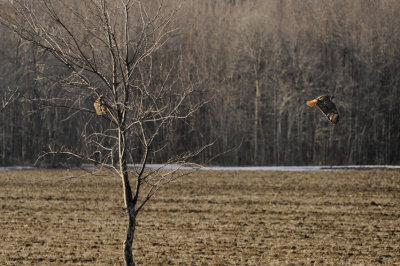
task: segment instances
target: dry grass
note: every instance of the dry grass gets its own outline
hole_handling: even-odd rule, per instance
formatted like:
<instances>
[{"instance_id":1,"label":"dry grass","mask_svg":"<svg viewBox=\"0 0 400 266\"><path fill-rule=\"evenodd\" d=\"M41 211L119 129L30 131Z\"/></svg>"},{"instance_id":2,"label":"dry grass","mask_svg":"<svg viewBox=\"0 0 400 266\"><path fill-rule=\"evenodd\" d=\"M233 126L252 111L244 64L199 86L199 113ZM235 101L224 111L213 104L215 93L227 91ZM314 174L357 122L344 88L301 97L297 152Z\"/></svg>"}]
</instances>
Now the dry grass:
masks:
<instances>
[{"instance_id":1,"label":"dry grass","mask_svg":"<svg viewBox=\"0 0 400 266\"><path fill-rule=\"evenodd\" d=\"M232 264L251 265L274 264L329 264L333 265L354 264L397 264L400 260L400 171L286 172L214 172L200 171L182 179L163 190L150 202L139 217L134 252L137 264L227 265ZM0 173L1 218L0 223L0 265L36 264L122 265L122 247L126 226L126 222L121 195L120 180L114 177L92 176L69 179L62 176L80 176L83 172L65 171L10 171Z\"/></svg>"}]
</instances>

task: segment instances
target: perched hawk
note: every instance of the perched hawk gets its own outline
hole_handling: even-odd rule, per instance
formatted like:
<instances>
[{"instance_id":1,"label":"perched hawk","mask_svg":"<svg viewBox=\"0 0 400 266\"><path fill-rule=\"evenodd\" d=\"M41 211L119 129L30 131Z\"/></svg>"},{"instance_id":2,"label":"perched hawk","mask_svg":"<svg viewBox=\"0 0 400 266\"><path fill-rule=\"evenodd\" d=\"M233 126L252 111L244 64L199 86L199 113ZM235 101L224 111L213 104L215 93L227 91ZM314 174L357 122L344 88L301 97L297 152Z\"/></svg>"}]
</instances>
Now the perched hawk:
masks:
<instances>
[{"instance_id":1,"label":"perched hawk","mask_svg":"<svg viewBox=\"0 0 400 266\"><path fill-rule=\"evenodd\" d=\"M103 99L103 97L104 96L100 95L97 100L96 100L94 104L94 108L96 112L97 115L105 115L106 113L106 108L105 103Z\"/></svg>"},{"instance_id":2,"label":"perched hawk","mask_svg":"<svg viewBox=\"0 0 400 266\"><path fill-rule=\"evenodd\" d=\"M339 115L335 104L331 101L334 97L335 96L323 95L318 97L313 100L307 101L307 105L311 107L315 105L317 105L320 109L333 124L336 124L339 120Z\"/></svg>"}]
</instances>

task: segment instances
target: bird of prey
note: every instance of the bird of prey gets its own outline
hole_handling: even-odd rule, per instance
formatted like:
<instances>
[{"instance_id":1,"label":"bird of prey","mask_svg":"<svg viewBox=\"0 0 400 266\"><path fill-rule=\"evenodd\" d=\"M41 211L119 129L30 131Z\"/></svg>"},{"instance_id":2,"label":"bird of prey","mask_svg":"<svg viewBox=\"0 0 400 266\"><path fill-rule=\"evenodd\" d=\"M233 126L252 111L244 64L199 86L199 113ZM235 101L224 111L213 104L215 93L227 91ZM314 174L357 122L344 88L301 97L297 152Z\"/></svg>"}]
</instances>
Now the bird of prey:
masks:
<instances>
[{"instance_id":1,"label":"bird of prey","mask_svg":"<svg viewBox=\"0 0 400 266\"><path fill-rule=\"evenodd\" d=\"M307 101L307 105L311 107L315 105L317 105L319 108L330 121L331 123L336 124L339 120L339 116L335 103L331 102L334 97L334 96L325 95L323 95L309 101Z\"/></svg>"},{"instance_id":2,"label":"bird of prey","mask_svg":"<svg viewBox=\"0 0 400 266\"><path fill-rule=\"evenodd\" d=\"M103 99L103 97L101 94L94 103L94 107L96 112L96 114L101 116L106 114L106 110L105 103Z\"/></svg>"}]
</instances>

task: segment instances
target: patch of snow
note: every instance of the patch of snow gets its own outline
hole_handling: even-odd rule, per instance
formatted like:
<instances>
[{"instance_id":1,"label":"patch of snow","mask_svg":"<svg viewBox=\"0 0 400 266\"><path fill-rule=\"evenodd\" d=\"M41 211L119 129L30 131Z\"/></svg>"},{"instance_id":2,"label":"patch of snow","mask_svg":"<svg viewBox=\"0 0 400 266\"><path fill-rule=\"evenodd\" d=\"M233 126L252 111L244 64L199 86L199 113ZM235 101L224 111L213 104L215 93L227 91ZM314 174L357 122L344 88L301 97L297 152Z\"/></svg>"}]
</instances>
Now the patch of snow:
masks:
<instances>
[{"instance_id":1,"label":"patch of snow","mask_svg":"<svg viewBox=\"0 0 400 266\"><path fill-rule=\"evenodd\" d=\"M9 166L5 167L0 167L0 171L18 170L29 170L36 169L35 167L27 166Z\"/></svg>"},{"instance_id":2,"label":"patch of snow","mask_svg":"<svg viewBox=\"0 0 400 266\"><path fill-rule=\"evenodd\" d=\"M146 166L146 169L150 169L155 170L159 169L166 170L177 170L175 169L184 170L201 170L224 171L318 171L341 170L345 170L378 169L400 169L400 166L394 165L359 165L337 166L208 166L200 167L182 166L173 164L169 165L155 164L150 164ZM128 168L139 168L141 165L134 164L130 164Z\"/></svg>"},{"instance_id":3,"label":"patch of snow","mask_svg":"<svg viewBox=\"0 0 400 266\"><path fill-rule=\"evenodd\" d=\"M321 171L344 170L360 170L377 169L381 169L400 170L400 165L343 165L337 166L206 166L202 167L198 166L184 166L177 164L148 164L145 169L158 170L199 170L222 171ZM0 167L0 171L17 170L28 170L37 169L39 168L28 166L9 166L5 167ZM97 168L91 164L85 164L81 167L88 170L93 170ZM139 164L130 164L127 166L131 169L140 169L141 165Z\"/></svg>"}]
</instances>

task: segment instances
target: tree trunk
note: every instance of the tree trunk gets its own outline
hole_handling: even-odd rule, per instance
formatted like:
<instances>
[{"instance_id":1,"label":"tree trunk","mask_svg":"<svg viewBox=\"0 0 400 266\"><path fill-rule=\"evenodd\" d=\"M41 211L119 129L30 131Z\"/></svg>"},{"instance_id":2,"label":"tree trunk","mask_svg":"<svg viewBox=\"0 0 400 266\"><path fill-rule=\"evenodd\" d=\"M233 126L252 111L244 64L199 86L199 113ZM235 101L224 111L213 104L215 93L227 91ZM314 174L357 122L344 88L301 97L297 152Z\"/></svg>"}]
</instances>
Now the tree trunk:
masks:
<instances>
[{"instance_id":1,"label":"tree trunk","mask_svg":"<svg viewBox=\"0 0 400 266\"><path fill-rule=\"evenodd\" d=\"M126 239L124 243L124 250L125 264L128 266L134 266L135 264L134 259L133 261L132 246L134 237L136 222L136 214L133 208L132 208L128 207L127 210L129 218L129 222L126 235ZM133 204L131 204L132 206L133 207Z\"/></svg>"},{"instance_id":2,"label":"tree trunk","mask_svg":"<svg viewBox=\"0 0 400 266\"><path fill-rule=\"evenodd\" d=\"M120 174L122 178L125 207L126 208L129 220L126 236L126 239L124 243L124 252L125 264L128 266L134 266L135 264L133 259L132 250L132 245L134 237L135 227L136 223L136 219L135 204L133 199L132 192L129 180L129 176L127 168L126 149L126 135L124 127L120 127L118 134L119 152L119 168Z\"/></svg>"},{"instance_id":3,"label":"tree trunk","mask_svg":"<svg viewBox=\"0 0 400 266\"><path fill-rule=\"evenodd\" d=\"M254 120L253 137L254 145L253 162L256 166L258 163L258 130L259 112L258 114L259 107L259 103L260 93L259 86L258 77L256 77L255 84L255 88L254 107Z\"/></svg>"}]
</instances>

